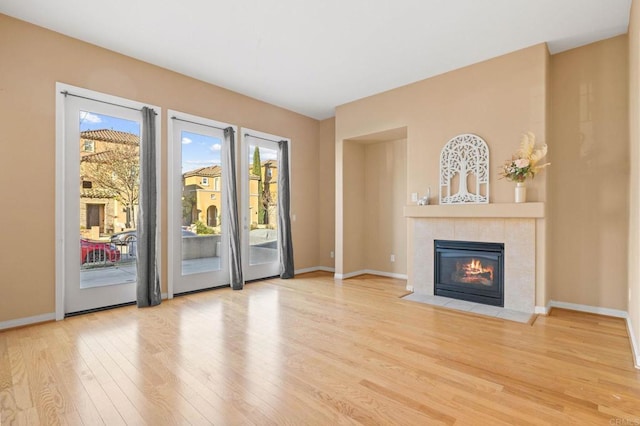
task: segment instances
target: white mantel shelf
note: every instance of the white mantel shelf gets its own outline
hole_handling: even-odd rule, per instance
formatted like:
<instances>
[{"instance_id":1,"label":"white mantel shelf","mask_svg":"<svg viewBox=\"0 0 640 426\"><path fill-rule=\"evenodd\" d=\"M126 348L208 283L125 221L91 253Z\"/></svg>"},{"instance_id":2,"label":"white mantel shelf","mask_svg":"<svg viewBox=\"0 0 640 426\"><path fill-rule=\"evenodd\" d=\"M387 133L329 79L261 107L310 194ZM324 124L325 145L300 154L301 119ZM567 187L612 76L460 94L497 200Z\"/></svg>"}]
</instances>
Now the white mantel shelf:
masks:
<instances>
[{"instance_id":1,"label":"white mantel shelf","mask_svg":"<svg viewBox=\"0 0 640 426\"><path fill-rule=\"evenodd\" d=\"M430 205L424 206L410 205L404 207L404 216L410 218L544 218L545 214L545 206L543 202L531 202L529 203L503 203L448 205Z\"/></svg>"}]
</instances>

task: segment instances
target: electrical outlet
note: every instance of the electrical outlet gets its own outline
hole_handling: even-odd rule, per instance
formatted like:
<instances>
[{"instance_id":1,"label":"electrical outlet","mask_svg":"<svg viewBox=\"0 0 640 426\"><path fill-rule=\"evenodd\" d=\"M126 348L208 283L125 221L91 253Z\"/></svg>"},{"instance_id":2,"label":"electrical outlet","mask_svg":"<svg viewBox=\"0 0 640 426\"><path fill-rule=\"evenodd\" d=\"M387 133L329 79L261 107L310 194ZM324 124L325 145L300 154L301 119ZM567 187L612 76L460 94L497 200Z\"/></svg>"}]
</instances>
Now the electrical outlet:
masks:
<instances>
[{"instance_id":1,"label":"electrical outlet","mask_svg":"<svg viewBox=\"0 0 640 426\"><path fill-rule=\"evenodd\" d=\"M335 257L334 252L335 251L330 251L330 258L334 258Z\"/></svg>"},{"instance_id":2,"label":"electrical outlet","mask_svg":"<svg viewBox=\"0 0 640 426\"><path fill-rule=\"evenodd\" d=\"M411 201L413 202L417 202L418 200L418 195L420 195L416 192L412 192L414 193L411 193Z\"/></svg>"},{"instance_id":3,"label":"electrical outlet","mask_svg":"<svg viewBox=\"0 0 640 426\"><path fill-rule=\"evenodd\" d=\"M296 214L293 214L292 217L292 221L295 222L297 218Z\"/></svg>"},{"instance_id":4,"label":"electrical outlet","mask_svg":"<svg viewBox=\"0 0 640 426\"><path fill-rule=\"evenodd\" d=\"M396 255L392 254L390 256L390 262L395 262L395 256Z\"/></svg>"}]
</instances>

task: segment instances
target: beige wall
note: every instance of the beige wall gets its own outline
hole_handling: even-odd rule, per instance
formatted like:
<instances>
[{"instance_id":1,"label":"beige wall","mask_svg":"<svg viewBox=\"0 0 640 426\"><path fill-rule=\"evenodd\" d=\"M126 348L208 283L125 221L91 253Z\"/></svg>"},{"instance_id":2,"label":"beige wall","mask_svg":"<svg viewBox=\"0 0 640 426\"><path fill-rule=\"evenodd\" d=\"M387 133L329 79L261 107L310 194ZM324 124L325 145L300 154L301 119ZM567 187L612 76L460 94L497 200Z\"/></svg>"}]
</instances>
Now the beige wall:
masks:
<instances>
[{"instance_id":1,"label":"beige wall","mask_svg":"<svg viewBox=\"0 0 640 426\"><path fill-rule=\"evenodd\" d=\"M487 61L337 107L336 112L336 139L339 144L343 140L406 126L408 130L407 151L408 180L407 191L424 193L427 186L431 186L436 195L439 171L438 161L441 149L448 140L461 133L475 133L487 141L490 151L491 169L495 170L517 150L522 132L533 131L538 137L538 141L543 143L546 130L546 101L545 96L546 74L545 61L548 55L546 46L541 44ZM490 175L491 202L498 203L513 202L513 183L500 179L497 172ZM542 173L532 183L529 189L530 200L545 200L546 174Z\"/></svg>"},{"instance_id":2,"label":"beige wall","mask_svg":"<svg viewBox=\"0 0 640 426\"><path fill-rule=\"evenodd\" d=\"M291 138L292 142L292 212L298 218L293 224L296 269L317 266L318 218L317 199L318 121L152 65L4 16L0 15L0 117L0 174L2 207L0 217L4 229L0 254L1 286L3 294L0 300L0 322L54 312L54 304L55 160L55 82L61 82L162 107L162 162L166 162L167 149L166 132L166 109L172 109ZM165 292L167 281L167 241L166 237L167 199L162 198L162 284ZM29 188L39 188L38 197L24 197ZM161 187L167 189L166 169L161 174ZM19 175L20 185L12 184Z\"/></svg>"},{"instance_id":3,"label":"beige wall","mask_svg":"<svg viewBox=\"0 0 640 426\"><path fill-rule=\"evenodd\" d=\"M627 310L628 181L629 177L627 45L627 36L619 36L614 38L568 51L552 56L551 78L552 82L552 115L551 138L553 142L550 194L552 205L550 212L550 296L552 300L623 310Z\"/></svg>"},{"instance_id":4,"label":"beige wall","mask_svg":"<svg viewBox=\"0 0 640 426\"><path fill-rule=\"evenodd\" d=\"M318 194L316 207L318 216L318 265L329 268L334 268L334 258L331 257L331 252L335 252L335 118L330 118L320 122L318 169Z\"/></svg>"},{"instance_id":5,"label":"beige wall","mask_svg":"<svg viewBox=\"0 0 640 426\"><path fill-rule=\"evenodd\" d=\"M397 274L406 274L407 269L406 240L406 219L403 214L403 208L406 198L406 140L401 140L364 144L365 176L365 205L362 212L365 230L366 269ZM395 262L389 261L392 253L395 257Z\"/></svg>"},{"instance_id":6,"label":"beige wall","mask_svg":"<svg viewBox=\"0 0 640 426\"><path fill-rule=\"evenodd\" d=\"M336 269L336 273L350 273L366 269L367 255L365 217L366 212L365 171L365 145L359 142L349 141L344 144L343 154L344 158L344 181L343 202L344 210L343 223L345 235L344 242L343 271Z\"/></svg>"},{"instance_id":7,"label":"beige wall","mask_svg":"<svg viewBox=\"0 0 640 426\"><path fill-rule=\"evenodd\" d=\"M629 118L630 124L629 128L630 148L630 187L629 196L630 210L628 273L629 277L628 302L628 310L635 337L636 344L640 344L640 83L640 5L638 0L634 0L632 4L628 37L629 67ZM640 353L636 353L636 365L640 367Z\"/></svg>"},{"instance_id":8,"label":"beige wall","mask_svg":"<svg viewBox=\"0 0 640 426\"><path fill-rule=\"evenodd\" d=\"M442 148L449 139L461 133L474 133L486 139L490 149L491 189L491 203L512 203L514 195L513 183L499 179L497 170L517 149L523 132L532 131L537 135L539 143L548 142L552 151L554 145L546 139L548 52L545 44L541 44L526 49L337 107L336 112L336 168L337 172L336 197L336 273L346 273L354 271L341 263L354 256L349 243L351 236L347 221L352 219L346 206L348 195L354 191L344 176L350 167L345 153L349 144L346 140L399 128L407 127L407 185L403 204L408 204L412 192L424 193L427 187L431 187L436 201L438 192L439 156ZM529 186L530 201L546 201L547 175L543 172ZM544 274L541 274L537 304L546 305ZM412 237L410 233L407 237L407 246L412 247ZM540 237L544 241L544 231Z\"/></svg>"}]
</instances>

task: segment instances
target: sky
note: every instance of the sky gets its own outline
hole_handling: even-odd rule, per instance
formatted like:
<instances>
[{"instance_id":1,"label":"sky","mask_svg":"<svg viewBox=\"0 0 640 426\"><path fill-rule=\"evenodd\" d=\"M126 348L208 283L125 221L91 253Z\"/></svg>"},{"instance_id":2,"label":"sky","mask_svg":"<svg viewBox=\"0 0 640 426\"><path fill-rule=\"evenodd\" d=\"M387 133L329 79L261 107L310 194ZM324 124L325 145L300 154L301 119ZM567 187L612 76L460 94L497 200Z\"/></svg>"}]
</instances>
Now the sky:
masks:
<instances>
[{"instance_id":1,"label":"sky","mask_svg":"<svg viewBox=\"0 0 640 426\"><path fill-rule=\"evenodd\" d=\"M212 136L183 131L181 133L181 150L182 156L181 173L208 166L221 164L221 153L222 143L221 139ZM80 131L106 129L121 131L130 133L140 136L140 123L106 115L95 113L82 111L80 114ZM274 150L260 147L260 153L261 161L263 161L277 158L277 152ZM249 150L249 163L251 166L253 158L254 145L250 145Z\"/></svg>"},{"instance_id":2,"label":"sky","mask_svg":"<svg viewBox=\"0 0 640 426\"><path fill-rule=\"evenodd\" d=\"M277 150L261 147L259 147L261 161L272 160L277 159ZM255 145L250 145L248 154L249 156L249 164L253 164L253 154L255 149Z\"/></svg>"},{"instance_id":3,"label":"sky","mask_svg":"<svg viewBox=\"0 0 640 426\"><path fill-rule=\"evenodd\" d=\"M118 118L106 115L98 114L90 112L80 111L80 131L106 129L116 130L134 134L140 137L140 123L133 121Z\"/></svg>"},{"instance_id":4,"label":"sky","mask_svg":"<svg viewBox=\"0 0 640 426\"><path fill-rule=\"evenodd\" d=\"M182 173L203 167L221 164L221 152L222 142L219 138L185 131L181 131L182 155Z\"/></svg>"}]
</instances>

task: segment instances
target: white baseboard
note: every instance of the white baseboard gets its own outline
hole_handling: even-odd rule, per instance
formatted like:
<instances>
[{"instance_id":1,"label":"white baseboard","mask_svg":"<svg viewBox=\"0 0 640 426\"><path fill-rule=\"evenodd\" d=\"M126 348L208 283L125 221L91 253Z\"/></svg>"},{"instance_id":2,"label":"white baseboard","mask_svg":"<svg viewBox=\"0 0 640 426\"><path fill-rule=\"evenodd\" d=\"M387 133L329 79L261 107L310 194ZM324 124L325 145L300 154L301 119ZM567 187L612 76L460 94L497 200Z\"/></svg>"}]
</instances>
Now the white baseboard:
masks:
<instances>
[{"instance_id":1,"label":"white baseboard","mask_svg":"<svg viewBox=\"0 0 640 426\"><path fill-rule=\"evenodd\" d=\"M359 270L361 271L356 271L344 274L335 273L333 278L341 280L347 279L361 275L367 274L366 270Z\"/></svg>"},{"instance_id":2,"label":"white baseboard","mask_svg":"<svg viewBox=\"0 0 640 426\"><path fill-rule=\"evenodd\" d=\"M563 302L551 300L548 305L548 307L554 307L561 308L583 312L597 314L614 317L623 318L629 317L626 311L600 307Z\"/></svg>"},{"instance_id":3,"label":"white baseboard","mask_svg":"<svg viewBox=\"0 0 640 426\"><path fill-rule=\"evenodd\" d=\"M0 322L0 330L31 325L43 322L52 321L56 319L55 312L50 313L29 317L16 319Z\"/></svg>"},{"instance_id":4,"label":"white baseboard","mask_svg":"<svg viewBox=\"0 0 640 426\"><path fill-rule=\"evenodd\" d=\"M631 319L627 316L626 320L628 335L629 333L635 369L640 369L640 346L637 344L639 343L636 339L633 328L632 324Z\"/></svg>"},{"instance_id":5,"label":"white baseboard","mask_svg":"<svg viewBox=\"0 0 640 426\"><path fill-rule=\"evenodd\" d=\"M548 315L550 308L549 306L535 306L534 311L535 315L536 314Z\"/></svg>"},{"instance_id":6,"label":"white baseboard","mask_svg":"<svg viewBox=\"0 0 640 426\"><path fill-rule=\"evenodd\" d=\"M375 275L392 278L399 279L407 280L408 278L407 274L401 274L388 272L372 270L366 270L366 272L364 273Z\"/></svg>"},{"instance_id":7,"label":"white baseboard","mask_svg":"<svg viewBox=\"0 0 640 426\"><path fill-rule=\"evenodd\" d=\"M369 274L392 278L401 279L407 280L408 278L406 274L401 274L365 269L366 270L355 271L350 273L344 274L335 274L334 277L336 279L346 279L361 275Z\"/></svg>"},{"instance_id":8,"label":"white baseboard","mask_svg":"<svg viewBox=\"0 0 640 426\"><path fill-rule=\"evenodd\" d=\"M313 267L300 269L294 270L295 274L301 274L319 271L330 272L335 272L335 268L328 267L322 266L315 266L317 267Z\"/></svg>"},{"instance_id":9,"label":"white baseboard","mask_svg":"<svg viewBox=\"0 0 640 426\"><path fill-rule=\"evenodd\" d=\"M365 274L367 272L364 270L360 270L362 271L357 271L344 274L335 273L333 278L340 280L346 279Z\"/></svg>"},{"instance_id":10,"label":"white baseboard","mask_svg":"<svg viewBox=\"0 0 640 426\"><path fill-rule=\"evenodd\" d=\"M628 312L614 309L598 307L555 301L551 300L548 305L550 307L555 307L590 313L621 318L625 319L631 347L633 360L635 368L640 369L640 347L636 338Z\"/></svg>"}]
</instances>

